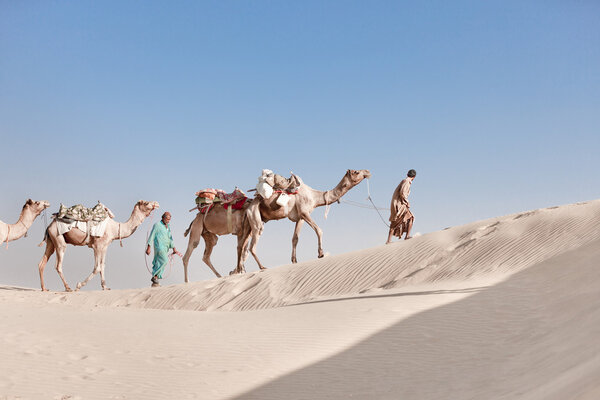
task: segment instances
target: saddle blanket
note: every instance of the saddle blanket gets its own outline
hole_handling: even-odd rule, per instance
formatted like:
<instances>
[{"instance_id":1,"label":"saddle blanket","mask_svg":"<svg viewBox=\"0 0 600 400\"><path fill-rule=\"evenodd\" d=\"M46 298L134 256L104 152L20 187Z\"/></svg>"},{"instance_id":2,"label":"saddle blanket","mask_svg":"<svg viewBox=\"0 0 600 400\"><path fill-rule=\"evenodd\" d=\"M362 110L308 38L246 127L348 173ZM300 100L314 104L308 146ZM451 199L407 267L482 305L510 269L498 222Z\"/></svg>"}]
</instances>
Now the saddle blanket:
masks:
<instances>
[{"instance_id":1,"label":"saddle blanket","mask_svg":"<svg viewBox=\"0 0 600 400\"><path fill-rule=\"evenodd\" d=\"M76 228L87 234L90 229L89 235L95 237L100 237L104 235L106 228L109 219L107 218L100 222L88 221L90 222L69 220L64 220L57 219L57 228L60 235L64 234L70 231L71 229Z\"/></svg>"},{"instance_id":2,"label":"saddle blanket","mask_svg":"<svg viewBox=\"0 0 600 400\"><path fill-rule=\"evenodd\" d=\"M227 205L231 203L237 206L237 202L241 200L247 198L246 194L238 188L236 187L232 193L227 193L220 189L214 189L210 188L201 190L196 193L196 202L198 209L203 208L207 205L211 205L215 203L222 203L227 209ZM238 207L240 208L244 205L243 204Z\"/></svg>"},{"instance_id":3,"label":"saddle blanket","mask_svg":"<svg viewBox=\"0 0 600 400\"><path fill-rule=\"evenodd\" d=\"M230 205L232 210L238 210L243 208L248 198L244 197L232 203L226 203L220 204L226 209L228 209ZM200 213L204 214L212 209L215 205L216 204L207 204L203 206L199 203L198 208Z\"/></svg>"}]
</instances>

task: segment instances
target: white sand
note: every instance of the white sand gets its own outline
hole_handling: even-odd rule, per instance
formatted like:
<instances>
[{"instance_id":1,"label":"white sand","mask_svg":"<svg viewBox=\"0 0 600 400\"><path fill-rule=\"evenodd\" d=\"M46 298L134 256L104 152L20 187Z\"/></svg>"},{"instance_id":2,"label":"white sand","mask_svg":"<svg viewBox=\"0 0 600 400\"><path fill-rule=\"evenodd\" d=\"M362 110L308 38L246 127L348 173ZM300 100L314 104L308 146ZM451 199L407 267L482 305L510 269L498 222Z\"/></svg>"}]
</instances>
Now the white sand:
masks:
<instances>
[{"instance_id":1,"label":"white sand","mask_svg":"<svg viewBox=\"0 0 600 400\"><path fill-rule=\"evenodd\" d=\"M47 293L20 288L0 287L0 399L451 399L600 399L600 200L584 203L496 218L417 237L412 240L245 275L152 289L101 292Z\"/></svg>"}]
</instances>

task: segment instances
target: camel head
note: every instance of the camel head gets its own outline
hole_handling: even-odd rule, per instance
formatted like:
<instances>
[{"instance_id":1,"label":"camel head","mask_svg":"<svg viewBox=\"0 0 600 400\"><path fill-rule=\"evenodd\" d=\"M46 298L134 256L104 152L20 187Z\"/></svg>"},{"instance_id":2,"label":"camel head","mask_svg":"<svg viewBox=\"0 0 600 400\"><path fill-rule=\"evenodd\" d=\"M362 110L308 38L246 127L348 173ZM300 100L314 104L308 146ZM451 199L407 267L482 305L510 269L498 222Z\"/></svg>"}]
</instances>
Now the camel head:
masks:
<instances>
[{"instance_id":1,"label":"camel head","mask_svg":"<svg viewBox=\"0 0 600 400\"><path fill-rule=\"evenodd\" d=\"M152 211L158 208L159 208L159 203L155 201L150 202L143 200L141 200L137 202L136 207L137 208L147 217L149 216Z\"/></svg>"},{"instance_id":2,"label":"camel head","mask_svg":"<svg viewBox=\"0 0 600 400\"><path fill-rule=\"evenodd\" d=\"M34 215L39 215L42 211L50 206L50 203L47 201L34 201L30 199L28 199L23 207L24 211L27 207L31 210Z\"/></svg>"},{"instance_id":3,"label":"camel head","mask_svg":"<svg viewBox=\"0 0 600 400\"><path fill-rule=\"evenodd\" d=\"M360 182L366 178L368 178L367 179L371 177L371 173L367 170L351 170L349 169L346 173L346 178L350 179L349 180L350 186L353 187L360 183Z\"/></svg>"}]
</instances>

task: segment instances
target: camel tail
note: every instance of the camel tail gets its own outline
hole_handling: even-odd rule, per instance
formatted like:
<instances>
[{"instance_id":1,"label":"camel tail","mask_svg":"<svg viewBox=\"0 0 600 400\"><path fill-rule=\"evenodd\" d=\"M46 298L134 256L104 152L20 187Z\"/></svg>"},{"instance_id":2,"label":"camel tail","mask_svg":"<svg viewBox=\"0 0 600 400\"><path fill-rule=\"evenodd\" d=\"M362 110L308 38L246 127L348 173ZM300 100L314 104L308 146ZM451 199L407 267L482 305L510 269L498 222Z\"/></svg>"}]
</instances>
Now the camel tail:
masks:
<instances>
[{"instance_id":1,"label":"camel tail","mask_svg":"<svg viewBox=\"0 0 600 400\"><path fill-rule=\"evenodd\" d=\"M38 243L38 247L42 247L47 241L48 237L48 228L46 228L42 242L39 245Z\"/></svg>"},{"instance_id":2,"label":"camel tail","mask_svg":"<svg viewBox=\"0 0 600 400\"><path fill-rule=\"evenodd\" d=\"M194 221L192 221L189 226L185 231L184 233L184 237L188 237L186 236L190 233L189 232L191 229L193 222Z\"/></svg>"}]
</instances>

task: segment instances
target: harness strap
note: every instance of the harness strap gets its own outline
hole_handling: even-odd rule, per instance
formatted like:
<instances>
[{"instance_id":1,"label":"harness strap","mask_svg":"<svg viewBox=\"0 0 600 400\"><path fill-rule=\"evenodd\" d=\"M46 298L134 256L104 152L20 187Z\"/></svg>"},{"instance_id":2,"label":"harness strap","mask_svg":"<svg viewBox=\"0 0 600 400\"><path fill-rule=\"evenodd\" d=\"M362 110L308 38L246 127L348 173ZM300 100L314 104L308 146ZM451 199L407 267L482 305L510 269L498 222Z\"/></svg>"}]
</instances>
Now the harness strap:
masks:
<instances>
[{"instance_id":1,"label":"harness strap","mask_svg":"<svg viewBox=\"0 0 600 400\"><path fill-rule=\"evenodd\" d=\"M8 246L10 231L10 226L9 224L5 224L7 225L7 232L6 243L6 247L8 250ZM26 231L24 236L27 237L27 228L25 224L21 221L18 222L24 227ZM2 244L2 241L0 241L0 244Z\"/></svg>"},{"instance_id":2,"label":"harness strap","mask_svg":"<svg viewBox=\"0 0 600 400\"><path fill-rule=\"evenodd\" d=\"M121 223L118 223L118 234L120 243L120 247L124 247L123 246L121 235Z\"/></svg>"},{"instance_id":3,"label":"harness strap","mask_svg":"<svg viewBox=\"0 0 600 400\"><path fill-rule=\"evenodd\" d=\"M7 232L6 243L6 247L8 250L8 246L10 231L10 226L11 225L7 224ZM1 245L1 241L0 243Z\"/></svg>"},{"instance_id":4,"label":"harness strap","mask_svg":"<svg viewBox=\"0 0 600 400\"><path fill-rule=\"evenodd\" d=\"M230 205L227 209L227 223L228 233L232 233L233 232L232 215L232 208L234 208Z\"/></svg>"}]
</instances>

